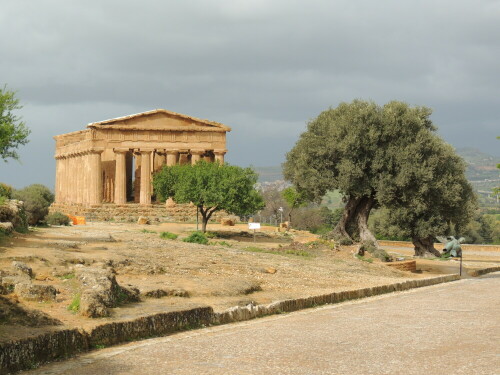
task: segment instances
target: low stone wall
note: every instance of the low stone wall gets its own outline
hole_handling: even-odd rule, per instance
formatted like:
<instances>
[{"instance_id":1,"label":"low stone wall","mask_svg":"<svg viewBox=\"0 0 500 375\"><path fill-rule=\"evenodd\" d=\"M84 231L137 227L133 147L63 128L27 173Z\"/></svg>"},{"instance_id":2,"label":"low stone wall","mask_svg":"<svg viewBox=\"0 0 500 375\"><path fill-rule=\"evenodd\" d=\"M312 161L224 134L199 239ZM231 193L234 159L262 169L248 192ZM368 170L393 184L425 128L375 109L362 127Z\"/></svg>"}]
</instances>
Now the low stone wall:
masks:
<instances>
[{"instance_id":1,"label":"low stone wall","mask_svg":"<svg viewBox=\"0 0 500 375\"><path fill-rule=\"evenodd\" d=\"M495 266L497 267L492 267L474 270L467 271L467 273L471 276L476 277L489 273L500 271L500 266Z\"/></svg>"},{"instance_id":2,"label":"low stone wall","mask_svg":"<svg viewBox=\"0 0 500 375\"><path fill-rule=\"evenodd\" d=\"M249 305L242 307L234 307L216 314L211 307L203 307L182 311L156 314L131 320L104 324L98 326L88 331L80 329L61 330L16 341L0 344L0 374L6 374L35 367L41 364L58 359L63 359L78 353L91 350L102 345L106 346L149 337L167 335L178 331L203 327L210 325L224 324L248 320L268 315L295 311L308 308L394 292L401 291L453 281L460 279L459 275L448 275L426 279L418 279L392 284L360 289L337 292L304 298L286 300L264 305Z\"/></svg>"},{"instance_id":3,"label":"low stone wall","mask_svg":"<svg viewBox=\"0 0 500 375\"><path fill-rule=\"evenodd\" d=\"M416 260L409 260L407 261L400 261L385 263L384 264L389 267L404 271L415 272L416 270Z\"/></svg>"},{"instance_id":4,"label":"low stone wall","mask_svg":"<svg viewBox=\"0 0 500 375\"><path fill-rule=\"evenodd\" d=\"M139 217L147 217L152 223L157 222L190 222L196 220L196 206L188 204L177 204L172 207L168 207L164 204L155 204L147 206L134 203L129 203L122 205L110 204L112 203L91 206L87 206L76 204L68 204L54 203L49 207L49 212L54 212L58 211L67 215L78 216L83 216L89 222L109 221L124 222L137 222ZM220 221L223 216L228 215L222 212L215 212L210 221Z\"/></svg>"},{"instance_id":5,"label":"low stone wall","mask_svg":"<svg viewBox=\"0 0 500 375\"><path fill-rule=\"evenodd\" d=\"M472 244L462 244L461 247L463 250L480 251L500 251L500 245L494 245ZM380 246L403 247L414 248L413 243L408 241L393 241L379 240L378 242ZM434 247L439 250L443 250L444 244L440 243L434 243Z\"/></svg>"}]
</instances>

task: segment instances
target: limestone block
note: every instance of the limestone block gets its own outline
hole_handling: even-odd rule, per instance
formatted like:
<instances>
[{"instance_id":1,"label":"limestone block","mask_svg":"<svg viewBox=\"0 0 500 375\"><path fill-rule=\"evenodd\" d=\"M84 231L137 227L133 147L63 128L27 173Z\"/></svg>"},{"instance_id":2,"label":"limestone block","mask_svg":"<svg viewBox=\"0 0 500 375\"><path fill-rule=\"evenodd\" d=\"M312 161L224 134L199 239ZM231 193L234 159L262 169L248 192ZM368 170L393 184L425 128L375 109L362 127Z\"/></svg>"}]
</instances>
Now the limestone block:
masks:
<instances>
[{"instance_id":1,"label":"limestone block","mask_svg":"<svg viewBox=\"0 0 500 375\"><path fill-rule=\"evenodd\" d=\"M22 298L29 301L40 301L38 302L47 301L55 301L57 292L53 286L49 285L32 284L24 283L20 283L16 285L14 290L17 295Z\"/></svg>"},{"instance_id":2,"label":"limestone block","mask_svg":"<svg viewBox=\"0 0 500 375\"><path fill-rule=\"evenodd\" d=\"M137 224L144 225L150 224L150 222L148 218L143 216L140 216L138 219Z\"/></svg>"},{"instance_id":3,"label":"limestone block","mask_svg":"<svg viewBox=\"0 0 500 375\"><path fill-rule=\"evenodd\" d=\"M19 274L24 274L31 278L33 277L33 273L32 270L29 266L22 262L17 261L13 261L12 263L12 267L18 275Z\"/></svg>"},{"instance_id":4,"label":"limestone block","mask_svg":"<svg viewBox=\"0 0 500 375\"><path fill-rule=\"evenodd\" d=\"M175 207L176 205L175 201L170 197L166 200L165 207L170 208Z\"/></svg>"}]
</instances>

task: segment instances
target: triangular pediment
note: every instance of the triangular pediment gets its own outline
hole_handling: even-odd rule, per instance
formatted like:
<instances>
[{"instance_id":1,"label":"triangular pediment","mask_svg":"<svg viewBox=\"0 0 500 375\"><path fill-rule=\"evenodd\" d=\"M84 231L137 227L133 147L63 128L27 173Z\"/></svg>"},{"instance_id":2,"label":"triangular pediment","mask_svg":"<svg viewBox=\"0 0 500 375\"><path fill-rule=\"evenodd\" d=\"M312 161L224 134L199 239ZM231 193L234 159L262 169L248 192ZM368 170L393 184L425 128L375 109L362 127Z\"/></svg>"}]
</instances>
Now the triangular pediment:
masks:
<instances>
[{"instance_id":1,"label":"triangular pediment","mask_svg":"<svg viewBox=\"0 0 500 375\"><path fill-rule=\"evenodd\" d=\"M177 131L211 131L224 132L231 131L231 128L223 124L216 122L198 118L162 109L157 109L151 111L125 116L88 124L87 127L103 130L108 129L135 130L154 130Z\"/></svg>"}]
</instances>

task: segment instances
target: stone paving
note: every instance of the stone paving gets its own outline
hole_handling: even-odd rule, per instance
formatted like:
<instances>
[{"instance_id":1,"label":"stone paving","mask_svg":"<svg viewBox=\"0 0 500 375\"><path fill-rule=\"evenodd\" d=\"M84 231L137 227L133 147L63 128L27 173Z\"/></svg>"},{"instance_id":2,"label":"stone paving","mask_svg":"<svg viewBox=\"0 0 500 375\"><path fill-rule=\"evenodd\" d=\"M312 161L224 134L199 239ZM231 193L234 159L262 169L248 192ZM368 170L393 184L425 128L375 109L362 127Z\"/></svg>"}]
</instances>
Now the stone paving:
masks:
<instances>
[{"instance_id":1,"label":"stone paving","mask_svg":"<svg viewBox=\"0 0 500 375\"><path fill-rule=\"evenodd\" d=\"M65 362L51 364L26 373L31 375L68 374L142 374L390 374L500 374L500 272L474 279L470 279L334 305L234 324L183 333L100 350Z\"/></svg>"}]
</instances>

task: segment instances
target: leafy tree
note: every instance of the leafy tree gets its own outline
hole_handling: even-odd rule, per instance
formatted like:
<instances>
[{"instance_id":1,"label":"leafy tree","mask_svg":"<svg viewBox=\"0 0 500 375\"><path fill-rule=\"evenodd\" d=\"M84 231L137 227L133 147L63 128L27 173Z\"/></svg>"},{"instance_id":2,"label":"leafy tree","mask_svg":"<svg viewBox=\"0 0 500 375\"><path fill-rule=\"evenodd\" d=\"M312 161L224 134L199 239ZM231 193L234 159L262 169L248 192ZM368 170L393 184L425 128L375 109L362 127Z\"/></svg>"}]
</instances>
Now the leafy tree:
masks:
<instances>
[{"instance_id":1,"label":"leafy tree","mask_svg":"<svg viewBox=\"0 0 500 375\"><path fill-rule=\"evenodd\" d=\"M293 182L298 191L310 199L318 201L327 191L338 189L344 196L345 206L342 218L334 229L334 235L354 240L377 242L368 227L368 218L372 209L383 206L392 210L414 209L421 213L419 223L424 223L426 210L431 206L430 202L437 202L443 190L435 187L444 181L434 174L443 170L445 164L450 165L461 160L457 157L449 157L443 165L439 165L439 159L443 154L442 149L447 147L436 134L436 128L429 118L431 110L424 107L411 107L405 103L393 101L381 107L372 102L356 100L351 103L342 103L336 108L329 108L309 123L307 129L289 153L283 167L285 177ZM454 221L459 221L460 205L441 205L439 219L447 223L453 214ZM470 186L461 184L463 172L459 167L453 176L459 180L458 184L445 184L455 192L461 189L467 190ZM412 236L417 247L421 239L427 239L431 234L422 228ZM404 217L395 213L392 217Z\"/></svg>"},{"instance_id":2,"label":"leafy tree","mask_svg":"<svg viewBox=\"0 0 500 375\"><path fill-rule=\"evenodd\" d=\"M32 184L20 190L15 190L12 195L13 198L24 202L24 207L27 214L29 225L37 225L47 216L49 207L54 200L54 194L46 186L39 184Z\"/></svg>"},{"instance_id":3,"label":"leafy tree","mask_svg":"<svg viewBox=\"0 0 500 375\"><path fill-rule=\"evenodd\" d=\"M307 204L307 200L306 196L302 193L298 191L293 187L288 187L282 191L282 195L284 199L289 207L288 215L290 224L292 221L292 211L297 208L305 206Z\"/></svg>"},{"instance_id":4,"label":"leafy tree","mask_svg":"<svg viewBox=\"0 0 500 375\"><path fill-rule=\"evenodd\" d=\"M193 165L177 165L164 168L154 176L153 184L154 190L158 198L163 201L171 196L178 203L192 203L197 206L202 217L202 231L206 233L206 225L214 212L221 210L240 215L250 214L264 207L263 199L254 187L257 181L257 175L251 168L243 168L226 164L212 163L201 161Z\"/></svg>"},{"instance_id":5,"label":"leafy tree","mask_svg":"<svg viewBox=\"0 0 500 375\"><path fill-rule=\"evenodd\" d=\"M9 91L5 85L4 88L0 88L0 157L6 162L8 158L18 159L19 157L16 150L19 145L23 145L29 142L27 138L31 131L26 127L24 122L19 117L14 114L14 111L23 107L19 104L19 100L15 96L15 92Z\"/></svg>"},{"instance_id":6,"label":"leafy tree","mask_svg":"<svg viewBox=\"0 0 500 375\"><path fill-rule=\"evenodd\" d=\"M435 237L439 235L463 233L467 224L472 218L476 209L476 197L470 184L465 177L465 162L454 151L451 146L445 143L439 138L435 137L428 139L422 139L422 145L418 140L406 150L409 154L408 159L406 152L398 162L404 164L405 177L401 177L392 182L394 186L387 186L380 190L378 195L380 203L388 208L388 226L397 228L403 236L411 239L415 247L415 255L422 256L427 252L440 256L439 251L434 248ZM383 195L388 192L397 191L397 197Z\"/></svg>"},{"instance_id":7,"label":"leafy tree","mask_svg":"<svg viewBox=\"0 0 500 375\"><path fill-rule=\"evenodd\" d=\"M289 210L288 204L284 199L282 195L282 191L277 185L272 185L260 190L261 194L265 203L265 206L260 213L260 217L273 217L278 223L281 216L280 208L282 208L286 211Z\"/></svg>"}]
</instances>

